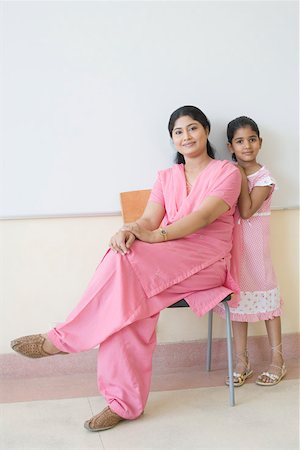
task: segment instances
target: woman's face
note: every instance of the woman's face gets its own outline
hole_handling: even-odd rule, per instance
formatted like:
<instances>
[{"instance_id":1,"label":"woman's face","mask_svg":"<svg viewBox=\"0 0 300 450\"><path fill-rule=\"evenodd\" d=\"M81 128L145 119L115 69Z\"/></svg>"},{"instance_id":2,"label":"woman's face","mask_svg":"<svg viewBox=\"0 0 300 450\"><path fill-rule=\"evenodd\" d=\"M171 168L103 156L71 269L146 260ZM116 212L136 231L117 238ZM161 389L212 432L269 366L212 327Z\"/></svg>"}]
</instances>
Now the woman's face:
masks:
<instances>
[{"instance_id":1,"label":"woman's face","mask_svg":"<svg viewBox=\"0 0 300 450\"><path fill-rule=\"evenodd\" d=\"M185 157L195 157L207 152L207 147L206 147L208 135L208 130L203 127L202 124L188 116L182 116L176 120L172 133L172 138L177 151Z\"/></svg>"}]
</instances>

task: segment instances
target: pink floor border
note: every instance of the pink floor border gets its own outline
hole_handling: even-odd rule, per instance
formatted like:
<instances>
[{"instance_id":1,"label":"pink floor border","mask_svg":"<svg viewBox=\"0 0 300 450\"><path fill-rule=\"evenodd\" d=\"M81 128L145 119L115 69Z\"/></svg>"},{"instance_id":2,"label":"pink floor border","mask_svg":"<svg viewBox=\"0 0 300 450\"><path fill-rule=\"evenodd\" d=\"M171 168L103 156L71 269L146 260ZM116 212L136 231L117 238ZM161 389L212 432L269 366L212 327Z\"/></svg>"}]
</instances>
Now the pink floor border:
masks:
<instances>
[{"instance_id":1,"label":"pink floor border","mask_svg":"<svg viewBox=\"0 0 300 450\"><path fill-rule=\"evenodd\" d=\"M97 350L81 353L64 355L34 360L15 354L0 354L0 403L9 403L14 402L95 396L99 395L96 380L96 359ZM213 341L212 358L212 370L207 372L205 366L207 341L193 341L174 343L158 344L153 359L153 373L151 391L162 391L203 387L223 386L227 373L227 360L226 339L217 339ZM248 351L254 373L247 382L255 382L256 376L268 367L270 353L267 336L249 337ZM299 333L283 335L283 350L288 372L286 379L299 379Z\"/></svg>"},{"instance_id":2,"label":"pink floor border","mask_svg":"<svg viewBox=\"0 0 300 450\"><path fill-rule=\"evenodd\" d=\"M4 354L0 354L0 379L7 378L20 378L65 375L69 374L96 373L96 357L97 349L86 352L75 354L63 355L35 360L23 357L14 353ZM158 344L153 359L153 370L161 372L198 365L202 366L205 365L207 343L204 341L185 341L187 342ZM268 361L270 354L268 340L266 336L249 337L248 346L249 355L253 363L260 361ZM227 363L226 339L213 339L212 360L212 364L215 370L223 368ZM286 359L299 358L300 354L299 337L300 333L283 334L283 351Z\"/></svg>"}]
</instances>

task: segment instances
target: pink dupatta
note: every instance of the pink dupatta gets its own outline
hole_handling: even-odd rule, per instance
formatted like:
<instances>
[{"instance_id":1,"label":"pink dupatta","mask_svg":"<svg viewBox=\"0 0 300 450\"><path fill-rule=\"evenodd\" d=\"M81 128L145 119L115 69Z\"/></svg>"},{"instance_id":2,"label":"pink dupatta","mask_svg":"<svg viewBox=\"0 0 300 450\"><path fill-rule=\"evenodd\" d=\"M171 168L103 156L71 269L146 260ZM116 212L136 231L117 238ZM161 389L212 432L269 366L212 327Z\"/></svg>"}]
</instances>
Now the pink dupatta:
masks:
<instances>
[{"instance_id":1,"label":"pink dupatta","mask_svg":"<svg viewBox=\"0 0 300 450\"><path fill-rule=\"evenodd\" d=\"M132 266L148 298L157 294L172 285L176 284L220 260L225 259L227 267L227 277L224 286L209 290L213 300L217 297L221 299L230 293L238 291L238 287L230 273L230 255L232 244L233 216L240 189L240 172L233 164L227 161L212 160L197 179L188 196L186 192L184 169L182 165L175 165L170 168L160 172L151 194L149 201L159 202L164 205L166 212L163 224L172 223L198 209L205 198L210 195L221 197L231 208L213 223L191 235L181 239L155 244L150 244L140 241L134 243L133 250L128 256ZM186 299L193 304L196 298L194 294ZM230 306L235 306L233 301Z\"/></svg>"}]
</instances>

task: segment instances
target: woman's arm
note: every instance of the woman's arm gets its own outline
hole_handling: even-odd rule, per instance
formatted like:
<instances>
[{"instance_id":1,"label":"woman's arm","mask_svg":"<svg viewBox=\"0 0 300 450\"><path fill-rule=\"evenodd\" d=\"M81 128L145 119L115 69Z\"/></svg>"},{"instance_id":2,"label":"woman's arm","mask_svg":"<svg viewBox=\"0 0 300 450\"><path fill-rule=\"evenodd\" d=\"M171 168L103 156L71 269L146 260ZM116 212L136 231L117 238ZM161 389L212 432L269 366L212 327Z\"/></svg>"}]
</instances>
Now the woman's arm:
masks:
<instances>
[{"instance_id":1,"label":"woman's arm","mask_svg":"<svg viewBox=\"0 0 300 450\"><path fill-rule=\"evenodd\" d=\"M125 255L128 251L132 245L136 237L134 233L131 232L132 227L138 227L139 230L144 230L144 232L151 232L158 228L163 218L165 213L165 209L161 204L149 201L142 216L135 222L127 224L124 224L122 228L115 234L111 237L109 245L111 249L118 253Z\"/></svg>"},{"instance_id":2,"label":"woman's arm","mask_svg":"<svg viewBox=\"0 0 300 450\"><path fill-rule=\"evenodd\" d=\"M248 182L247 177L243 169L241 167L240 170L242 176L242 180L241 191L238 201L238 205L241 217L244 219L250 218L253 214L259 210L263 203L268 197L272 188L271 186L258 186L254 187L250 194L248 188Z\"/></svg>"},{"instance_id":3,"label":"woman's arm","mask_svg":"<svg viewBox=\"0 0 300 450\"><path fill-rule=\"evenodd\" d=\"M165 227L164 228L167 234L167 240L172 240L181 238L193 233L215 221L218 217L228 211L230 207L228 205L225 201L218 197L211 196L206 198L202 203L200 208L179 220ZM123 227L123 229L131 232L139 239L151 243L157 243L165 240L159 229L147 230L141 227L139 223L131 224Z\"/></svg>"},{"instance_id":4,"label":"woman's arm","mask_svg":"<svg viewBox=\"0 0 300 450\"><path fill-rule=\"evenodd\" d=\"M140 227L150 231L152 231L158 228L165 214L165 209L160 203L156 203L151 201L149 201L146 206L145 210L142 216L136 221L134 223L139 225ZM125 224L128 225L132 225L130 224Z\"/></svg>"}]
</instances>

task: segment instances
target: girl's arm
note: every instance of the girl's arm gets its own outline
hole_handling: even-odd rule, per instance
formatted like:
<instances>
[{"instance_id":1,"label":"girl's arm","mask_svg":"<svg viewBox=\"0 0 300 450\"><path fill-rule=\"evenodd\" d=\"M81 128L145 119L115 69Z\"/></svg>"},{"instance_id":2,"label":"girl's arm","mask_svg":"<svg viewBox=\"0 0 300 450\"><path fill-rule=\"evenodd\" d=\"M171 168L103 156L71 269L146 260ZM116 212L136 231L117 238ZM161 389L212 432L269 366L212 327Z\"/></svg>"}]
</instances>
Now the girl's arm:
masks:
<instances>
[{"instance_id":1,"label":"girl's arm","mask_svg":"<svg viewBox=\"0 0 300 450\"><path fill-rule=\"evenodd\" d=\"M163 228L166 232L166 238L161 234L160 229L148 230L142 228L139 222L133 224L125 225L123 229L131 232L139 239L151 243L157 243L166 240L171 240L182 238L193 233L215 221L220 216L230 209L229 205L225 201L218 197L211 196L206 198L202 203L200 208L179 220Z\"/></svg>"},{"instance_id":2,"label":"girl's arm","mask_svg":"<svg viewBox=\"0 0 300 450\"><path fill-rule=\"evenodd\" d=\"M268 197L273 186L258 186L254 187L250 194L248 188L248 182L247 177L243 169L241 167L240 170L242 176L242 180L241 191L238 201L238 205L241 217L244 219L249 219L253 214L259 210L263 203Z\"/></svg>"}]
</instances>

